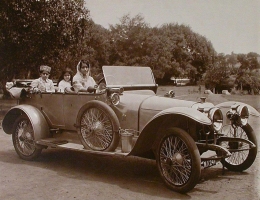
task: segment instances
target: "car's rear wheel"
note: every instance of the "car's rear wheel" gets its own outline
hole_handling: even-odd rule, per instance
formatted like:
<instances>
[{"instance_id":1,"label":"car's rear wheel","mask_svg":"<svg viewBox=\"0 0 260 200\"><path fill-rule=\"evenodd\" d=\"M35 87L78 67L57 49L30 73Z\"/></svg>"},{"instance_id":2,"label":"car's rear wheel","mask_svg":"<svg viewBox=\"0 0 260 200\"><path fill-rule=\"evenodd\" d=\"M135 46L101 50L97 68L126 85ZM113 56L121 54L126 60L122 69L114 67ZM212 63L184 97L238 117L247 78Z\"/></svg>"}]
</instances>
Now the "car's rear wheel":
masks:
<instances>
[{"instance_id":1,"label":"car's rear wheel","mask_svg":"<svg viewBox=\"0 0 260 200\"><path fill-rule=\"evenodd\" d=\"M256 146L255 148L250 148L249 144L244 143L240 142L228 142L224 141L219 144L223 147L229 149L227 150L232 150L231 152L231 156L227 158L222 161L223 165L228 169L232 171L242 171L248 169L253 163L255 159L257 154L257 142L256 137L253 130L249 124L246 124L248 125L242 127L238 126L235 126L227 125L223 127L222 132L225 136L229 137L246 139L249 140L255 144Z\"/></svg>"},{"instance_id":2,"label":"car's rear wheel","mask_svg":"<svg viewBox=\"0 0 260 200\"><path fill-rule=\"evenodd\" d=\"M156 158L157 166L159 170L161 176L168 187L173 190L181 193L185 193L193 189L198 182L200 177L201 170L201 166L200 155L197 147L194 141L190 135L182 129L178 128L168 128L165 134L160 141L156 154Z\"/></svg>"},{"instance_id":3,"label":"car's rear wheel","mask_svg":"<svg viewBox=\"0 0 260 200\"><path fill-rule=\"evenodd\" d=\"M86 104L79 114L79 118L78 120L79 124L79 128L78 130L80 137L82 143L85 148L98 151L113 151L118 146L119 140L119 122L117 117L113 110L106 104L102 102L94 100Z\"/></svg>"},{"instance_id":4,"label":"car's rear wheel","mask_svg":"<svg viewBox=\"0 0 260 200\"><path fill-rule=\"evenodd\" d=\"M34 131L31 123L27 116L22 115L17 118L14 124L14 127L12 135L13 144L16 151L19 156L20 157L25 160L33 160L37 158L40 154L42 150L41 148L37 148L34 139Z\"/></svg>"}]
</instances>

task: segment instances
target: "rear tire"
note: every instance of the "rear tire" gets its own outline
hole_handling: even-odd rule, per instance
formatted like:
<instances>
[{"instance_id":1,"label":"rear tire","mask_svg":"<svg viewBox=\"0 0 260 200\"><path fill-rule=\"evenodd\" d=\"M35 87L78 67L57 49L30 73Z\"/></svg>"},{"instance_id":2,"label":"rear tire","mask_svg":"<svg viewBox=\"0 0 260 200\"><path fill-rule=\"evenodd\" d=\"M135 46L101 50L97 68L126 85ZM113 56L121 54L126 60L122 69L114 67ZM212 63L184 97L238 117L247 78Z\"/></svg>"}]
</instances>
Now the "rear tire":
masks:
<instances>
[{"instance_id":1,"label":"rear tire","mask_svg":"<svg viewBox=\"0 0 260 200\"><path fill-rule=\"evenodd\" d=\"M22 115L17 118L14 124L12 135L13 144L16 151L20 158L24 159L25 160L33 160L37 158L41 153L42 149L37 147L36 146L34 139L34 131L31 123L28 117L24 115Z\"/></svg>"},{"instance_id":2,"label":"rear tire","mask_svg":"<svg viewBox=\"0 0 260 200\"><path fill-rule=\"evenodd\" d=\"M176 192L185 193L193 189L198 182L200 177L201 171L201 166L200 155L197 147L194 141L190 135L182 129L178 128L169 128L161 139L157 149L156 156L156 160L157 166L161 176L168 187Z\"/></svg>"}]
</instances>

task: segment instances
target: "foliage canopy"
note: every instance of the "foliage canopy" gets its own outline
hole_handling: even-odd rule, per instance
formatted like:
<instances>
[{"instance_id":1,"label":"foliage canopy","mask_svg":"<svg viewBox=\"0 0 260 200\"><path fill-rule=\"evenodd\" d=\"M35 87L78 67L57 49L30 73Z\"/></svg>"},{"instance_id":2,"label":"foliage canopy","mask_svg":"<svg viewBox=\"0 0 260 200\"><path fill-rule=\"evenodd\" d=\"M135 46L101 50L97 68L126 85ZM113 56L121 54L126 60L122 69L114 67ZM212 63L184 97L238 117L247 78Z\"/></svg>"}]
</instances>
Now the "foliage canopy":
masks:
<instances>
[{"instance_id":1,"label":"foliage canopy","mask_svg":"<svg viewBox=\"0 0 260 200\"><path fill-rule=\"evenodd\" d=\"M0 3L0 18L1 22L0 27L0 68L2 75L1 79L24 78L28 78L38 76L38 67L43 64L60 67L66 63L70 64L84 52L84 46L81 45L88 39L89 11L84 8L84 1L82 0L73 1L69 0L22 0L18 1L12 0L2 0ZM54 67L53 73L55 74L56 67Z\"/></svg>"},{"instance_id":2,"label":"foliage canopy","mask_svg":"<svg viewBox=\"0 0 260 200\"><path fill-rule=\"evenodd\" d=\"M12 0L2 0L0 3L0 77L2 82L11 80L14 78L34 78L38 77L38 69L40 65L45 64L52 67L52 78L57 78L60 74L62 68L70 67L74 70L78 60L82 58L89 59L92 66L92 72L95 78L100 74L102 65L151 66L157 81L165 82L169 81L171 77L188 78L195 84L199 80L204 77L206 84L211 87L215 87L224 83L233 85L234 80L230 81L228 77L236 77L238 84L252 84L258 80L257 78L250 78L250 80L244 77L253 75L252 71L260 68L259 63L259 55L255 53L251 52L247 54L233 54L229 55L219 54L215 51L211 42L205 37L195 32L188 26L175 23L165 24L159 27L151 27L140 14L132 17L128 14L123 16L118 24L112 25L107 29L99 25L94 23L90 17L89 12L84 6L84 0L22 0L18 1Z\"/></svg>"}]
</instances>

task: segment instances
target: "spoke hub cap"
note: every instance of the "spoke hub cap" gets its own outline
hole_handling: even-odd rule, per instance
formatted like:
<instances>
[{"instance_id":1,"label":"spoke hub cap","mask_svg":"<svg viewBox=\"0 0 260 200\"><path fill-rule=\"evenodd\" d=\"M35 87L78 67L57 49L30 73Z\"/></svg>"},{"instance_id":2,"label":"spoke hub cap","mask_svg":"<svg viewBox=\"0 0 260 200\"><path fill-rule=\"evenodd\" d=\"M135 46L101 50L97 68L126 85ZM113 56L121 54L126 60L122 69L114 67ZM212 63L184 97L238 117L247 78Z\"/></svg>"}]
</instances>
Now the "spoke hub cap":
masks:
<instances>
[{"instance_id":1,"label":"spoke hub cap","mask_svg":"<svg viewBox=\"0 0 260 200\"><path fill-rule=\"evenodd\" d=\"M96 123L95 121L90 129L90 132L94 133L97 132L102 131L104 129L103 125L100 121L96 121Z\"/></svg>"},{"instance_id":2,"label":"spoke hub cap","mask_svg":"<svg viewBox=\"0 0 260 200\"><path fill-rule=\"evenodd\" d=\"M172 160L174 163L178 163L178 164L182 165L184 160L183 156L179 153L175 153L172 158Z\"/></svg>"}]
</instances>

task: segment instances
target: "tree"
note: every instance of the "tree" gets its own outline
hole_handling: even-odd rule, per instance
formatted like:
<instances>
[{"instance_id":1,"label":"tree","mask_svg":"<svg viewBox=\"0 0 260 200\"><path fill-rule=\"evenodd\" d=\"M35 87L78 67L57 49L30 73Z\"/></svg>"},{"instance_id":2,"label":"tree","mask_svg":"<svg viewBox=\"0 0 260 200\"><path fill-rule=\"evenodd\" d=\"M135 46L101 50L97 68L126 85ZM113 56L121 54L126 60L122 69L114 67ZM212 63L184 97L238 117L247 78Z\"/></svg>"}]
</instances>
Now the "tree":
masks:
<instances>
[{"instance_id":1,"label":"tree","mask_svg":"<svg viewBox=\"0 0 260 200\"><path fill-rule=\"evenodd\" d=\"M164 24L159 28L155 29L155 34L158 38L158 45L155 46L156 50L153 57L158 57L160 61L165 61L159 63L160 68L165 72L165 79L169 79L171 76L180 77L187 77L191 79L194 84L201 78L203 73L205 73L208 65L211 61L211 57L214 51L211 43L204 37L200 35L193 32L189 26L181 25L172 23L168 24Z\"/></svg>"},{"instance_id":2,"label":"tree","mask_svg":"<svg viewBox=\"0 0 260 200\"><path fill-rule=\"evenodd\" d=\"M1 73L0 78L5 81L9 81L14 78L34 78L38 76L38 69L40 65L44 64L52 66L52 75L56 76L60 68L70 66L78 60L85 50L83 41L87 41L89 21L89 11L84 8L84 0L78 0L73 1L69 0L22 0L18 1L12 0L2 0L0 4L0 69Z\"/></svg>"},{"instance_id":3,"label":"tree","mask_svg":"<svg viewBox=\"0 0 260 200\"><path fill-rule=\"evenodd\" d=\"M247 90L250 95L252 92L257 93L259 94L260 86L260 74L259 69L255 69L257 70L248 71L250 70L244 70L239 72L236 79L236 83L238 87L238 89L243 90Z\"/></svg>"},{"instance_id":4,"label":"tree","mask_svg":"<svg viewBox=\"0 0 260 200\"><path fill-rule=\"evenodd\" d=\"M226 55L227 63L230 67L234 68L237 63L238 63L237 56L237 55L232 52L231 55Z\"/></svg>"},{"instance_id":5,"label":"tree","mask_svg":"<svg viewBox=\"0 0 260 200\"><path fill-rule=\"evenodd\" d=\"M179 77L189 77L195 82L199 79L206 70L206 68L211 60L211 56L214 51L212 44L203 37L198 34L193 33L189 26L174 24L175 23L165 24L160 27L151 28L148 24L144 22L144 18L142 16L138 15L132 18L128 15L124 15L120 20L121 23L114 26L110 26L111 34L111 44L110 63L116 65L130 65L151 66L156 78L160 78L165 82L169 81L172 76Z\"/></svg>"},{"instance_id":6,"label":"tree","mask_svg":"<svg viewBox=\"0 0 260 200\"><path fill-rule=\"evenodd\" d=\"M237 71L237 78L236 82L239 87L237 87L241 90L245 90L244 89L248 90L249 94L253 88L253 91L258 92L260 87L259 88L260 83L259 74L260 64L258 60L259 56L260 57L257 53L251 52L247 54L238 54L237 59L240 64L241 64L238 70Z\"/></svg>"},{"instance_id":7,"label":"tree","mask_svg":"<svg viewBox=\"0 0 260 200\"><path fill-rule=\"evenodd\" d=\"M251 52L249 53L248 53L246 57L247 57L248 62L249 66L248 66L250 70L260 69L260 61L259 63L258 58L260 58L260 57L257 53Z\"/></svg>"},{"instance_id":8,"label":"tree","mask_svg":"<svg viewBox=\"0 0 260 200\"><path fill-rule=\"evenodd\" d=\"M108 65L110 64L109 60L110 50L111 52L110 39L111 39L110 34L111 36L110 31L104 28L100 25L95 24L91 19L90 23L91 25L88 39L86 43L87 53L84 57L89 60L92 66L92 74L97 75L101 73L101 67L104 65Z\"/></svg>"},{"instance_id":9,"label":"tree","mask_svg":"<svg viewBox=\"0 0 260 200\"><path fill-rule=\"evenodd\" d=\"M226 58L224 54L218 54L214 61L214 63L208 69L205 74L204 79L206 88L210 89L218 93L219 93L224 89L228 90L234 87L235 78L233 77L231 77L231 73L230 69L227 64Z\"/></svg>"},{"instance_id":10,"label":"tree","mask_svg":"<svg viewBox=\"0 0 260 200\"><path fill-rule=\"evenodd\" d=\"M120 20L120 24L110 25L111 37L110 41L111 47L109 62L115 65L147 65L147 50L151 48L148 47L149 29L149 25L144 22L144 18L140 15L136 15L135 17L131 18L129 14L123 16Z\"/></svg>"}]
</instances>

